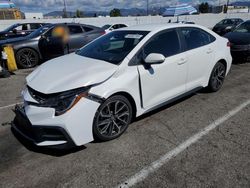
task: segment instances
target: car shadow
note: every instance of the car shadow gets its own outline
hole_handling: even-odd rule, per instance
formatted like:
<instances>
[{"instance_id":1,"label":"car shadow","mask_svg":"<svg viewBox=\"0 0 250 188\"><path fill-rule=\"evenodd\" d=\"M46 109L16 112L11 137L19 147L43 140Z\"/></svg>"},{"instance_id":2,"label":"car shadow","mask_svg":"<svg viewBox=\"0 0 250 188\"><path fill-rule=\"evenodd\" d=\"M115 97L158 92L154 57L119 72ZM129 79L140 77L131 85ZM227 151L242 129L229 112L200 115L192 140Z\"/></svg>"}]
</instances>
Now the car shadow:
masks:
<instances>
[{"instance_id":1,"label":"car shadow","mask_svg":"<svg viewBox=\"0 0 250 188\"><path fill-rule=\"evenodd\" d=\"M65 148L60 149L56 148L42 147L37 146L30 141L23 137L17 132L12 128L11 127L11 131L12 133L19 142L28 150L34 152L39 153L56 157L59 157L67 155L78 152L85 149L87 148L84 146L77 147L73 147L65 149Z\"/></svg>"},{"instance_id":2,"label":"car shadow","mask_svg":"<svg viewBox=\"0 0 250 188\"><path fill-rule=\"evenodd\" d=\"M202 89L198 91L190 94L179 99L169 103L158 108L149 112L138 117L133 120L133 122L136 122L144 119L160 112L169 108L186 100L192 97L198 93L205 92L203 93L207 93L208 92L204 90L206 89Z\"/></svg>"}]
</instances>

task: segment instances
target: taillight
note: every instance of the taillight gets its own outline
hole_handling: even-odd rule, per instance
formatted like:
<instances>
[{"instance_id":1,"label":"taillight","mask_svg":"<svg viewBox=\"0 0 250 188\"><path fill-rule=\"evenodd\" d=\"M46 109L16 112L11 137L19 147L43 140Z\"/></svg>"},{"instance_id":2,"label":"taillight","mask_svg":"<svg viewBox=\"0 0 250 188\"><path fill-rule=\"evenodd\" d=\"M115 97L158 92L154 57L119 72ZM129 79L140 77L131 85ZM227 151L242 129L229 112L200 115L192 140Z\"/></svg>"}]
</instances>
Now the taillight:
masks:
<instances>
[{"instance_id":1,"label":"taillight","mask_svg":"<svg viewBox=\"0 0 250 188\"><path fill-rule=\"evenodd\" d=\"M231 44L228 40L227 45L227 47L231 47Z\"/></svg>"},{"instance_id":2,"label":"taillight","mask_svg":"<svg viewBox=\"0 0 250 188\"><path fill-rule=\"evenodd\" d=\"M102 34L100 35L105 35L107 33L104 31L100 33Z\"/></svg>"}]
</instances>

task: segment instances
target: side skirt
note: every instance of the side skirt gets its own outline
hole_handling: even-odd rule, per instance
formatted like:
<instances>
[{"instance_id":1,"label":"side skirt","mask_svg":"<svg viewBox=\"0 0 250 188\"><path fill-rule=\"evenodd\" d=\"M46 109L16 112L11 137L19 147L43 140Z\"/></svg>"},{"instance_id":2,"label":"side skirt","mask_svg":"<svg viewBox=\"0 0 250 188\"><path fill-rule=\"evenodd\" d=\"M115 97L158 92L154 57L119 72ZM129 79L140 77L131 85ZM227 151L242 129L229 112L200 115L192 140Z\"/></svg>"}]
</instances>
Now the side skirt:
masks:
<instances>
[{"instance_id":1,"label":"side skirt","mask_svg":"<svg viewBox=\"0 0 250 188\"><path fill-rule=\"evenodd\" d=\"M176 101L192 94L195 93L203 88L204 87L198 87L196 88L195 88L183 94L172 99L168 100L167 101L155 106L156 107L153 107L145 111L143 114L145 114L152 111L164 106L165 106L172 103Z\"/></svg>"}]
</instances>

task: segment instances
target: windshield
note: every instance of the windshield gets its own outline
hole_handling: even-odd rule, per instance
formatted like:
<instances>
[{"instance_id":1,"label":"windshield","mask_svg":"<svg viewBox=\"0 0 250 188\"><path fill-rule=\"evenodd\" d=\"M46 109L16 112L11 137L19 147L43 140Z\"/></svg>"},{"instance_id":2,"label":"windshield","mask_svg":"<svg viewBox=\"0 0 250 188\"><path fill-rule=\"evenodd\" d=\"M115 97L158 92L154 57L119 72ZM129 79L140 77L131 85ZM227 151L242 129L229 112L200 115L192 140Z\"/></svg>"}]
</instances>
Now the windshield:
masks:
<instances>
[{"instance_id":1,"label":"windshield","mask_svg":"<svg viewBox=\"0 0 250 188\"><path fill-rule=\"evenodd\" d=\"M51 28L51 26L50 25L46 25L46 26L41 27L30 34L29 33L28 37L33 38L35 38L46 32L47 30Z\"/></svg>"},{"instance_id":2,"label":"windshield","mask_svg":"<svg viewBox=\"0 0 250 188\"><path fill-rule=\"evenodd\" d=\"M106 26L105 24L102 28L105 30L110 28L112 26L108 24Z\"/></svg>"},{"instance_id":3,"label":"windshield","mask_svg":"<svg viewBox=\"0 0 250 188\"><path fill-rule=\"evenodd\" d=\"M250 33L250 22L245 22L241 24L233 31L235 32L246 33Z\"/></svg>"},{"instance_id":4,"label":"windshield","mask_svg":"<svg viewBox=\"0 0 250 188\"><path fill-rule=\"evenodd\" d=\"M19 25L17 24L13 24L15 25L12 25L5 29L4 31L7 32L11 31Z\"/></svg>"},{"instance_id":5,"label":"windshield","mask_svg":"<svg viewBox=\"0 0 250 188\"><path fill-rule=\"evenodd\" d=\"M120 64L123 60L134 48L149 32L145 31L114 31L94 41L88 45L82 48L77 52L76 51L77 54L82 56L100 60L106 61L116 65Z\"/></svg>"}]
</instances>

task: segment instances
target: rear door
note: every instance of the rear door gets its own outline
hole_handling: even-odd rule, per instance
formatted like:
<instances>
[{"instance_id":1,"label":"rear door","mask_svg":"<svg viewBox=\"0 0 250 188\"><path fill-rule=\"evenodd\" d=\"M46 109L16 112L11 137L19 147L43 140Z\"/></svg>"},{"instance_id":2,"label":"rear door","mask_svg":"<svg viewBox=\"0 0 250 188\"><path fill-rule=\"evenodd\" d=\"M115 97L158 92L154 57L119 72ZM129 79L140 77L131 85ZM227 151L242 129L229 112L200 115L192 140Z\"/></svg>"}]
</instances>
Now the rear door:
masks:
<instances>
[{"instance_id":1,"label":"rear door","mask_svg":"<svg viewBox=\"0 0 250 188\"><path fill-rule=\"evenodd\" d=\"M151 38L149 42L143 47L141 52L137 55L137 59L141 61L148 55L151 53L159 53L165 56L166 58L164 62L160 64L154 64L149 67L144 66L143 63L140 65L138 65L138 69L140 77L142 96L143 107L149 109L156 106L181 94L185 93L186 89L185 85L187 77L187 69L186 58L184 54L182 53L182 49L180 44L180 40L178 35L176 29L170 29L162 32L158 34Z\"/></svg>"},{"instance_id":2,"label":"rear door","mask_svg":"<svg viewBox=\"0 0 250 188\"><path fill-rule=\"evenodd\" d=\"M68 25L70 37L69 35L69 52L73 52L80 48L84 45L85 45L85 32L80 25L79 25L73 24L75 25Z\"/></svg>"},{"instance_id":3,"label":"rear door","mask_svg":"<svg viewBox=\"0 0 250 188\"><path fill-rule=\"evenodd\" d=\"M205 31L201 29L192 27L185 27L179 29L180 35L182 38L184 42L185 46L185 54L187 58L188 64L187 90L191 90L195 88L204 86L206 84L209 71L214 64L213 63L215 55L215 50L214 52L215 47L214 45L215 37L214 37Z\"/></svg>"}]
</instances>

